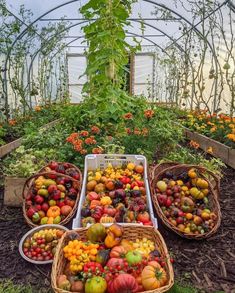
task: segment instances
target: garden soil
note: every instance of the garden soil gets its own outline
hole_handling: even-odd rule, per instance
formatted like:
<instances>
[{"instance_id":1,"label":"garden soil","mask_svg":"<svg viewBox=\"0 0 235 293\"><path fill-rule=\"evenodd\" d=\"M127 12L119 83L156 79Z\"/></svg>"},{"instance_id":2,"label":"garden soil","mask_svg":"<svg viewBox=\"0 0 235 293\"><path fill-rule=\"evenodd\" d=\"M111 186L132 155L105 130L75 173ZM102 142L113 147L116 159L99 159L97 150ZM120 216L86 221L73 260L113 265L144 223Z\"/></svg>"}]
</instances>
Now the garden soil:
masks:
<instances>
[{"instance_id":1,"label":"garden soil","mask_svg":"<svg viewBox=\"0 0 235 293\"><path fill-rule=\"evenodd\" d=\"M171 253L175 261L174 263L175 279L180 282L192 284L203 292L209 292L222 291L230 293L235 293L235 195L235 170L228 168L224 170L224 175L221 184L221 192L220 201L222 213L222 221L221 226L216 234L211 239L200 241L194 241L181 238L177 235L170 232L160 225L159 229L162 234ZM22 236L29 230L29 226L25 223L21 208L14 208L2 207L0 213L0 279L11 278L14 283L26 284L28 283L32 285L35 293L40 292L52 292L50 288L50 275L51 265L44 265L36 266L25 261L20 255L18 249L18 244Z\"/></svg>"}]
</instances>

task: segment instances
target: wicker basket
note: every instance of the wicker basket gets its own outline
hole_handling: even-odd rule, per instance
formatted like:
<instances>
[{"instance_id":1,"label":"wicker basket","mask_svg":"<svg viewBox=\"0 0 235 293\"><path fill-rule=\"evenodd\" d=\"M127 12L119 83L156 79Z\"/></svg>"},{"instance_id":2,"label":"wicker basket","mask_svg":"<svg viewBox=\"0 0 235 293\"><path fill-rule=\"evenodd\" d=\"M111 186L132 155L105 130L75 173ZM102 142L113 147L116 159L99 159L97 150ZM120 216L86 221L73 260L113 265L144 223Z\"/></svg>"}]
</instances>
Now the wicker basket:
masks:
<instances>
[{"instance_id":1,"label":"wicker basket","mask_svg":"<svg viewBox=\"0 0 235 293\"><path fill-rule=\"evenodd\" d=\"M208 238L214 234L218 229L220 225L221 221L221 216L220 205L218 201L219 197L220 179L212 172L203 167L195 165L180 164L172 162L167 163L163 163L155 166L151 172L151 179L150 177L151 185L151 193L154 206L159 217L164 225L171 230L176 233L180 236L185 238L199 240L203 239ZM211 207L213 211L217 216L217 220L215 225L210 231L203 234L185 233L181 231L176 227L168 221L167 217L164 214L159 204L157 199L155 190L156 182L163 178L166 171L169 171L175 175L176 175L189 170L193 168L196 170L198 174L208 182L209 186L209 195L208 195L210 202Z\"/></svg>"},{"instance_id":2,"label":"wicker basket","mask_svg":"<svg viewBox=\"0 0 235 293\"><path fill-rule=\"evenodd\" d=\"M160 293L168 291L172 287L174 283L174 275L172 265L170 261L170 257L164 240L159 232L154 227L146 226L132 225L130 226L123 226L124 231L123 238L134 241L138 238L142 238L145 237L153 241L159 248L161 254L166 260L166 264L165 269L167 273L168 279L167 284L163 287L159 288L155 290L147 291L143 291L146 293ZM81 240L86 240L86 233L88 228L81 228L76 230L66 232L61 239L57 246L56 252L53 263L51 277L51 282L54 292L59 293L66 293L70 292L58 288L56 281L59 275L63 274L66 263L66 259L64 257L63 252L63 248L67 243L66 236L75 231L79 234Z\"/></svg>"},{"instance_id":3,"label":"wicker basket","mask_svg":"<svg viewBox=\"0 0 235 293\"><path fill-rule=\"evenodd\" d=\"M75 169L81 176L81 172L79 168L73 164L69 163L65 163L70 167L65 170L67 171L73 169ZM39 173L44 172L48 171L45 169L50 166L49 165L50 163L46 165L39 170ZM62 162L56 162L60 165L61 164L65 164ZM81 178L80 180L82 180Z\"/></svg>"},{"instance_id":4,"label":"wicker basket","mask_svg":"<svg viewBox=\"0 0 235 293\"><path fill-rule=\"evenodd\" d=\"M73 217L75 213L79 202L80 196L81 185L82 179L82 175L80 170L78 168L77 172L78 171L80 175L80 177L79 181L67 175L59 173L53 172L54 171L48 172L44 172L38 173L34 175L27 179L24 185L22 196L23 196L23 214L26 221L29 226L34 227L39 226L31 221L31 219L27 216L26 207L26 197L34 182L36 178L38 178L40 176L45 176L51 174L55 175L59 177L67 178L76 183L77 184L78 192L75 202L75 204L72 210L68 216L58 224L63 225L64 225L68 223Z\"/></svg>"}]
</instances>

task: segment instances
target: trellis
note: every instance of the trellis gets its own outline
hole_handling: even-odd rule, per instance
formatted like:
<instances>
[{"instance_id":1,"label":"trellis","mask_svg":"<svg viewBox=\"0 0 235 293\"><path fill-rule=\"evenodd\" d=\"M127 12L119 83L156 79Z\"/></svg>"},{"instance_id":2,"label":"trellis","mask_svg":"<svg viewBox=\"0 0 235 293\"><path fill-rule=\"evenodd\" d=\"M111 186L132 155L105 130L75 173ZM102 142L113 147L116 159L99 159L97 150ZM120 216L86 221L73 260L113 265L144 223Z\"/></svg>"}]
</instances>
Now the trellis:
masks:
<instances>
[{"instance_id":1,"label":"trellis","mask_svg":"<svg viewBox=\"0 0 235 293\"><path fill-rule=\"evenodd\" d=\"M35 61L42 52L45 47L56 37L60 40L61 44L58 50L53 51L51 56L46 60L47 66L52 66L53 62L58 62L62 60L62 64L58 65L49 73L52 75L63 67L66 68L66 57L65 59L66 48L77 47L72 44L85 37L82 35L69 36L69 31L75 27L80 27L88 21L82 18L68 18L64 19L56 18L45 18L50 13L70 4L82 1L80 0L71 0L56 6L44 13L28 24L23 21L11 11L7 9L9 14L20 22L25 28L18 34L7 52L2 69L2 94L1 103L5 110L6 117L8 118L10 114L9 95L9 81L10 59L15 46L25 37L29 35L29 32L34 32L32 39L38 39L45 42L41 45L32 53L30 62L27 66L27 78L25 83L23 81L27 105L31 109L33 105L31 93L34 80L32 71L34 66ZM153 7L169 13L175 17L171 17L133 18L129 18L129 22L141 24L152 29L155 33L145 35L141 32L132 32L127 29L128 37L134 36L143 39L150 43L151 51L155 52L161 61L165 58L171 59L177 49L178 60L185 59L189 64L191 80L195 81L195 65L188 51L180 41L186 36L194 32L198 39L204 41L205 45L209 47L213 60L213 64L215 72L214 75L218 76L221 71L221 67L214 44L209 41L197 27L223 8L226 7L233 13L235 12L235 6L231 0L227 0L218 5L215 9L206 14L204 18L195 23L189 20L184 16L167 5L162 5L159 1L147 0L142 0L139 2L144 2L149 4ZM65 24L62 29L51 35L49 39L44 39L42 35L36 30L35 25L40 22L62 22L70 22ZM177 39L151 22L167 22L174 22L189 26ZM219 78L215 78L212 85L213 95L213 102L210 107L206 102L204 106L211 111L218 111L220 106L220 96L218 92L219 83L221 82ZM187 98L187 106L191 108L198 106L204 101L198 100L196 91L197 85L193 82ZM182 94L182 90L176 89L171 92L170 98L166 96L166 100L175 101L182 106L182 98L177 97ZM162 37L166 37L171 42L164 47L154 39ZM232 101L229 111L233 115L234 106ZM66 83L62 92L65 93L68 88ZM176 78L180 77L180 65L178 71ZM63 41L69 38L73 38L68 42ZM54 78L50 76L48 80L51 79L51 84ZM169 73L169 67L164 69ZM79 21L75 23L69 23L72 21ZM65 74L64 79L67 83ZM84 48L87 46L80 46Z\"/></svg>"}]
</instances>

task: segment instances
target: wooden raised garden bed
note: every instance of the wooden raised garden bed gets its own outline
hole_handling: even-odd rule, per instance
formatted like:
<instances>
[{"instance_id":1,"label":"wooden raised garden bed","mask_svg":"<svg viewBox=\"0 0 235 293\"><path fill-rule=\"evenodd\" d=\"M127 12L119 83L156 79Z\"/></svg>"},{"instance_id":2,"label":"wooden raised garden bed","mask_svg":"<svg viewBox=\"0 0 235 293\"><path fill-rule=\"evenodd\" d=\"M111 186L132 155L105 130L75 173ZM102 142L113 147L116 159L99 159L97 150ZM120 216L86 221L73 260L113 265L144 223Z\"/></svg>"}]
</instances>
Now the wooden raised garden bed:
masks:
<instances>
[{"instance_id":1,"label":"wooden raised garden bed","mask_svg":"<svg viewBox=\"0 0 235 293\"><path fill-rule=\"evenodd\" d=\"M197 142L200 146L200 148L206 152L207 152L208 148L212 147L212 151L213 151L212 155L215 157L219 158L226 164L233 168L235 168L235 149L233 149L219 142L215 141L215 140L201 134L192 131L187 128L184 127L184 129L185 135L188 140L192 140Z\"/></svg>"},{"instance_id":2,"label":"wooden raised garden bed","mask_svg":"<svg viewBox=\"0 0 235 293\"><path fill-rule=\"evenodd\" d=\"M4 182L4 205L17 207L22 206L23 199L22 194L24 185L27 179L28 178L10 177L5 177Z\"/></svg>"},{"instance_id":3,"label":"wooden raised garden bed","mask_svg":"<svg viewBox=\"0 0 235 293\"><path fill-rule=\"evenodd\" d=\"M8 154L12 151L19 147L21 144L23 139L21 138L18 139L13 141L7 144L0 147L0 158L1 158ZM61 119L57 119L39 128L40 129L47 129L53 126L59 122L60 120Z\"/></svg>"}]
</instances>

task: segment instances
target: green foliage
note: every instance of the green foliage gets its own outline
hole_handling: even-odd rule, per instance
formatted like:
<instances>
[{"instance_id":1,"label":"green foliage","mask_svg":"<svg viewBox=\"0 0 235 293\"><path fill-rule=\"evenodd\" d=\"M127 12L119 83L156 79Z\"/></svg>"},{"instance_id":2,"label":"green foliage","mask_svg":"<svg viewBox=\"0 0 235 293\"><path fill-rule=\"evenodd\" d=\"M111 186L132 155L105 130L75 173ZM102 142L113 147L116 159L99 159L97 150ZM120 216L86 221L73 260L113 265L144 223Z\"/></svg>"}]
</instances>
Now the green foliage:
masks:
<instances>
[{"instance_id":1,"label":"green foliage","mask_svg":"<svg viewBox=\"0 0 235 293\"><path fill-rule=\"evenodd\" d=\"M35 288L33 287L29 284L14 284L11 279L1 279L0 282L0 293L36 293L34 292L41 293L47 293L52 292L52 290L48 288L49 289Z\"/></svg>"},{"instance_id":2,"label":"green foliage","mask_svg":"<svg viewBox=\"0 0 235 293\"><path fill-rule=\"evenodd\" d=\"M83 89L87 96L81 110L81 117L86 121L92 118L94 122L99 116L99 122L105 123L109 122L116 123L124 113L130 109L134 103L134 97L128 96L122 88L124 87L126 66L129 59L129 55L139 49L139 46L131 46L125 41L126 35L126 26L130 25L128 18L131 11L131 4L136 1L130 0L126 1L112 0L106 0L98 1L91 0L80 9L85 19L90 20L89 24L83 27L86 39L89 47L86 53L87 57L87 64L86 73L88 80ZM86 109L89 109L89 114L87 113Z\"/></svg>"},{"instance_id":3,"label":"green foliage","mask_svg":"<svg viewBox=\"0 0 235 293\"><path fill-rule=\"evenodd\" d=\"M220 176L222 176L222 172L221 174L222 169L226 166L221 160L216 158L206 159L204 155L185 147L178 146L176 150L170 152L160 161L173 161L177 162L190 164L201 165L212 171Z\"/></svg>"},{"instance_id":4,"label":"green foliage","mask_svg":"<svg viewBox=\"0 0 235 293\"><path fill-rule=\"evenodd\" d=\"M29 148L30 149L25 149L25 146L21 146L15 150L10 157L9 157L5 160L4 169L4 174L8 176L26 177L30 176L36 172L41 168L49 161L55 159L56 155L56 151L53 149L45 149L37 150Z\"/></svg>"}]
</instances>

